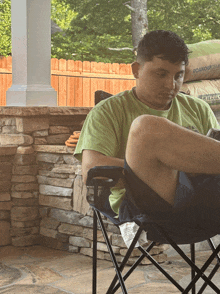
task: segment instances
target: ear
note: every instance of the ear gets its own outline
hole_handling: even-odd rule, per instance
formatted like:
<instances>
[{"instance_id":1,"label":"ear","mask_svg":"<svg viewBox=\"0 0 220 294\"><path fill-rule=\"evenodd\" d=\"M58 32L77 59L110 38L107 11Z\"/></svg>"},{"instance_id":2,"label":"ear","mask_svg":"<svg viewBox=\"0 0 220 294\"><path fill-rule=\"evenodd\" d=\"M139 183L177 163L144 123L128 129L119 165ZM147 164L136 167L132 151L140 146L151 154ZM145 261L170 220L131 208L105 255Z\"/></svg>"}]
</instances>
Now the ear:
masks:
<instances>
[{"instance_id":1,"label":"ear","mask_svg":"<svg viewBox=\"0 0 220 294\"><path fill-rule=\"evenodd\" d=\"M135 79L139 78L139 74L140 64L136 61L131 64L132 70L133 75Z\"/></svg>"}]
</instances>

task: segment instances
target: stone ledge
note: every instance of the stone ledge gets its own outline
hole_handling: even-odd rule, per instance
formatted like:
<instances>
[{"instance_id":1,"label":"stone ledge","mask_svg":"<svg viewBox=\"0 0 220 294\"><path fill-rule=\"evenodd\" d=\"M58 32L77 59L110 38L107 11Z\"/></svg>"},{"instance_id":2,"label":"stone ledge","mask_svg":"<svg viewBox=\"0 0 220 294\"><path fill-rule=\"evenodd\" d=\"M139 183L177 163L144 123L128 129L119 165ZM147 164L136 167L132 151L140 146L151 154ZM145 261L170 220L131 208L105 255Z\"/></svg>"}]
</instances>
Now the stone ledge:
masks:
<instances>
[{"instance_id":1,"label":"stone ledge","mask_svg":"<svg viewBox=\"0 0 220 294\"><path fill-rule=\"evenodd\" d=\"M60 115L58 116L75 115L87 115L92 108L93 107L40 107L32 106L24 107L10 106L12 107L6 106L2 106L4 107L0 107L0 116L28 116L36 116L49 115L53 116Z\"/></svg>"},{"instance_id":2,"label":"stone ledge","mask_svg":"<svg viewBox=\"0 0 220 294\"><path fill-rule=\"evenodd\" d=\"M34 145L33 148L34 146L34 151L38 152L55 153L69 154L73 154L75 150L75 148L65 146L55 145Z\"/></svg>"},{"instance_id":3,"label":"stone ledge","mask_svg":"<svg viewBox=\"0 0 220 294\"><path fill-rule=\"evenodd\" d=\"M12 155L16 154L17 150L17 146L13 145L5 145L3 146L4 145L0 146L0 156L8 155Z\"/></svg>"}]
</instances>

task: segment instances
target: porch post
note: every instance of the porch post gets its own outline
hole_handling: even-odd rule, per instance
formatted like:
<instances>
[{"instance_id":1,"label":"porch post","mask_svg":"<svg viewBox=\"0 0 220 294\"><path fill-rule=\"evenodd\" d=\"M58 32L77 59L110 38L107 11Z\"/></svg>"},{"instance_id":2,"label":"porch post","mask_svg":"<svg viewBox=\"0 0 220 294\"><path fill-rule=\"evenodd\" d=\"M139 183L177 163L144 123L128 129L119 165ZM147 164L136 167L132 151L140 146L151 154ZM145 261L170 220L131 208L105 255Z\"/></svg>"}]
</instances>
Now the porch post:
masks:
<instances>
[{"instance_id":1,"label":"porch post","mask_svg":"<svg viewBox=\"0 0 220 294\"><path fill-rule=\"evenodd\" d=\"M57 106L57 93L51 86L51 22L50 18L51 10L51 0L11 0L12 30L12 85L7 92L6 97L6 106Z\"/></svg>"}]
</instances>

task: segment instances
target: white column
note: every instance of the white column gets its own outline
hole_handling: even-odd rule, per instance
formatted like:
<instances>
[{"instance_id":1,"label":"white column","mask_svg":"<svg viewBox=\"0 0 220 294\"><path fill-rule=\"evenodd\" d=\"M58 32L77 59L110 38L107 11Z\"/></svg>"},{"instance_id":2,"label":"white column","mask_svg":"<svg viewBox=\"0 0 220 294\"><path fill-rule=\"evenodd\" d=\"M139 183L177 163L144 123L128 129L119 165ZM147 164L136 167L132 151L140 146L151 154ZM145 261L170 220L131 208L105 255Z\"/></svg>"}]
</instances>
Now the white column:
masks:
<instances>
[{"instance_id":1,"label":"white column","mask_svg":"<svg viewBox=\"0 0 220 294\"><path fill-rule=\"evenodd\" d=\"M50 0L11 0L12 28L12 85L7 92L6 97L6 106L57 106L57 93L51 86L51 22L50 18L51 12L51 5Z\"/></svg>"}]
</instances>

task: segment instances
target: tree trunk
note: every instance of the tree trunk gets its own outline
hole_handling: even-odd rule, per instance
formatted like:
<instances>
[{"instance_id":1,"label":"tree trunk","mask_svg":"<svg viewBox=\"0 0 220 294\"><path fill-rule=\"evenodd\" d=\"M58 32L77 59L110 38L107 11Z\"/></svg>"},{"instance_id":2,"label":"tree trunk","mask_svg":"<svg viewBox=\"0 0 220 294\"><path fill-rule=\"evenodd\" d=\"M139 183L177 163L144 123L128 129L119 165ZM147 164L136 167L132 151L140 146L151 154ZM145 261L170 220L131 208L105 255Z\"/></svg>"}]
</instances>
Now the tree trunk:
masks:
<instances>
[{"instance_id":1,"label":"tree trunk","mask_svg":"<svg viewBox=\"0 0 220 294\"><path fill-rule=\"evenodd\" d=\"M131 6L132 10L131 14L132 20L132 40L134 49L137 48L138 43L142 37L148 30L147 10L147 0L131 0Z\"/></svg>"}]
</instances>

